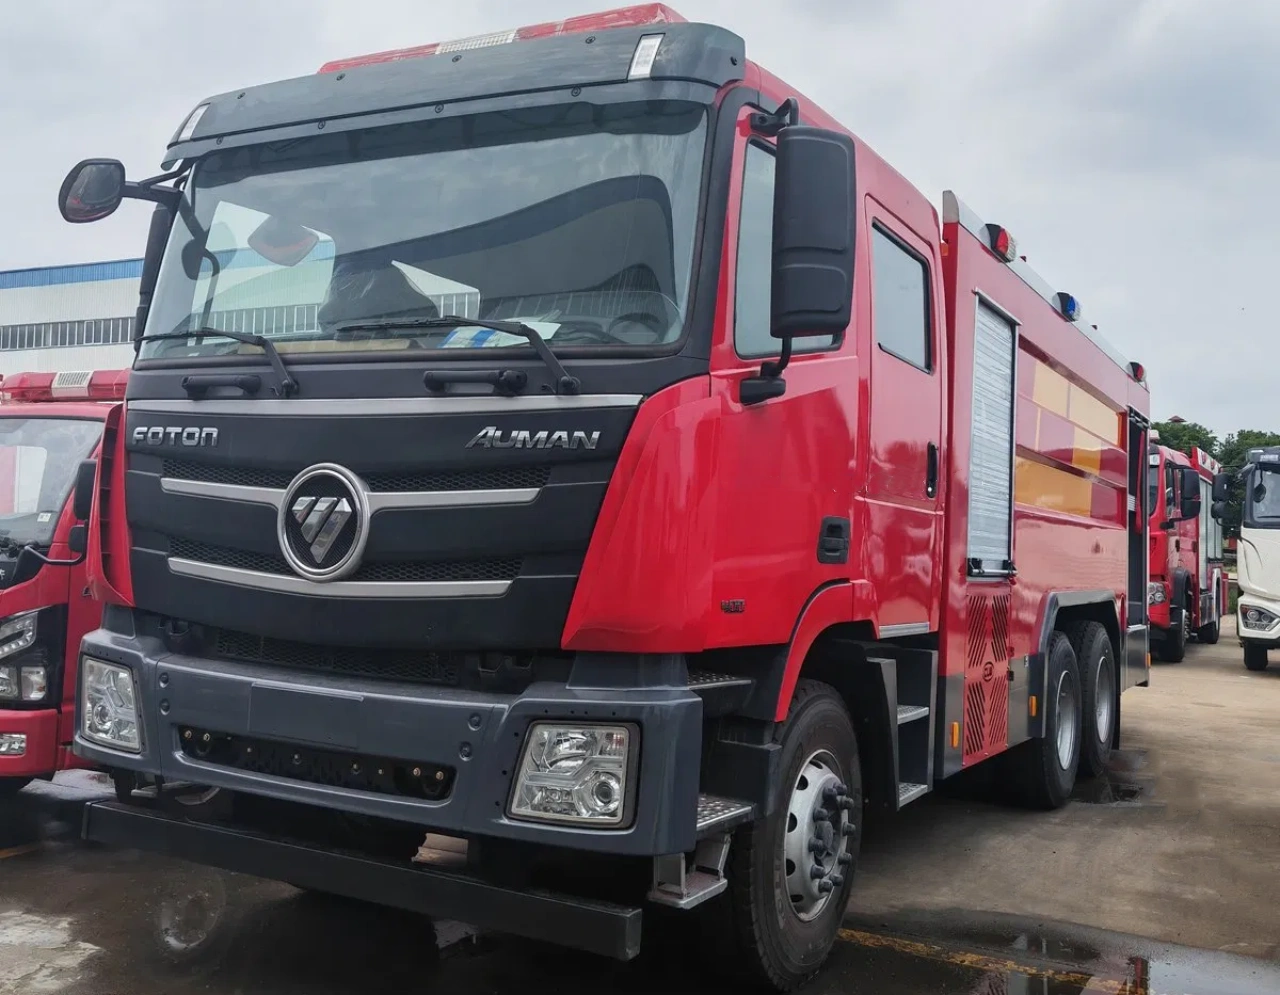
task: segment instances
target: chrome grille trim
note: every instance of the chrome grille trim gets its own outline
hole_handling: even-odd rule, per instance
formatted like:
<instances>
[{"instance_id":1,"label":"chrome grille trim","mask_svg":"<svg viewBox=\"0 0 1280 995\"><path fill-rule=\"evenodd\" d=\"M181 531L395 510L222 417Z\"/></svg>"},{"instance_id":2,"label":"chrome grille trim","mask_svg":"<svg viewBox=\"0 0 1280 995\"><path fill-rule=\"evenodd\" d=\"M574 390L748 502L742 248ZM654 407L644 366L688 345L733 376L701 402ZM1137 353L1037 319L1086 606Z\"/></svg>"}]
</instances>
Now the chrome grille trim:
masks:
<instances>
[{"instance_id":1,"label":"chrome grille trim","mask_svg":"<svg viewBox=\"0 0 1280 995\"><path fill-rule=\"evenodd\" d=\"M371 492L367 495L370 515L385 509L414 509L468 507L483 505L505 505L533 503L537 498L542 488L518 488L512 489L449 491L389 492ZM278 510L285 494L285 489L258 487L161 477L161 489L166 493L266 505Z\"/></svg>"},{"instance_id":2,"label":"chrome grille trim","mask_svg":"<svg viewBox=\"0 0 1280 995\"><path fill-rule=\"evenodd\" d=\"M296 576L273 574L171 557L167 560L171 573L209 581L281 593L352 599L384 599L498 597L505 595L512 581L460 581L364 582L342 581L319 583Z\"/></svg>"}]
</instances>

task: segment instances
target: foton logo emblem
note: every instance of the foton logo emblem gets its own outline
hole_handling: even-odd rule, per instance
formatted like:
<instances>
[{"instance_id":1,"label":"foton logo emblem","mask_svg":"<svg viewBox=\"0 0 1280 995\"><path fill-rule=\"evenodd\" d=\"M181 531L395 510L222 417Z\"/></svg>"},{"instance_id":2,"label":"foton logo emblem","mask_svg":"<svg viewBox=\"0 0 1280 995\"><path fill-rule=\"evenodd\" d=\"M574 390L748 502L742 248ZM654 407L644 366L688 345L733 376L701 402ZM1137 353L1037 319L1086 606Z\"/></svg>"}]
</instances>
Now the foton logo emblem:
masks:
<instances>
[{"instance_id":1,"label":"foton logo emblem","mask_svg":"<svg viewBox=\"0 0 1280 995\"><path fill-rule=\"evenodd\" d=\"M155 426L134 428L131 441L136 445L179 445L187 447L212 447L218 445L218 429L213 427L168 427Z\"/></svg>"},{"instance_id":2,"label":"foton logo emblem","mask_svg":"<svg viewBox=\"0 0 1280 995\"><path fill-rule=\"evenodd\" d=\"M535 432L524 430L512 430L505 433L494 426L488 426L481 430L467 443L465 448L502 448L545 449L558 448L595 450L598 444L600 431L586 432L582 431L546 430Z\"/></svg>"}]
</instances>

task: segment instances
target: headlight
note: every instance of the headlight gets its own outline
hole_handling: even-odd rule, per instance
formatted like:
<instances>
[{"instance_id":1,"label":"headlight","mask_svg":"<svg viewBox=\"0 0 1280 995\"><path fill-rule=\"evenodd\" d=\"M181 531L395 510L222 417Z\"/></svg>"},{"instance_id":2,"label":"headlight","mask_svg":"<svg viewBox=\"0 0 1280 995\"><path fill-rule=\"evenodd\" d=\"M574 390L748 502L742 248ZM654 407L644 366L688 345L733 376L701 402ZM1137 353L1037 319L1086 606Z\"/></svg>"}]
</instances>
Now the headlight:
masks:
<instances>
[{"instance_id":1,"label":"headlight","mask_svg":"<svg viewBox=\"0 0 1280 995\"><path fill-rule=\"evenodd\" d=\"M82 662L81 710L82 714L82 733L88 739L109 747L135 753L141 750L140 732L133 677L130 669L85 657Z\"/></svg>"},{"instance_id":2,"label":"headlight","mask_svg":"<svg viewBox=\"0 0 1280 995\"><path fill-rule=\"evenodd\" d=\"M1241 614L1245 627L1252 630L1266 630L1272 627L1277 621L1277 616L1268 610L1257 607L1241 607Z\"/></svg>"},{"instance_id":3,"label":"headlight","mask_svg":"<svg viewBox=\"0 0 1280 995\"><path fill-rule=\"evenodd\" d=\"M0 659L6 658L31 646L34 642L36 635L37 610L9 618L0 624Z\"/></svg>"},{"instance_id":4,"label":"headlight","mask_svg":"<svg viewBox=\"0 0 1280 995\"><path fill-rule=\"evenodd\" d=\"M1161 582L1153 582L1148 584L1148 604L1160 604L1166 601L1165 585Z\"/></svg>"},{"instance_id":5,"label":"headlight","mask_svg":"<svg viewBox=\"0 0 1280 995\"><path fill-rule=\"evenodd\" d=\"M628 781L628 760L632 732L624 726L538 722L531 726L520 762L509 813L512 817L564 823L585 823L603 826L619 826L623 820Z\"/></svg>"},{"instance_id":6,"label":"headlight","mask_svg":"<svg viewBox=\"0 0 1280 995\"><path fill-rule=\"evenodd\" d=\"M40 664L24 664L16 661L8 664L0 664L0 702L11 701L35 702L44 699L48 690L48 670L44 663L46 657L42 649L27 655L28 659L41 660Z\"/></svg>"}]
</instances>

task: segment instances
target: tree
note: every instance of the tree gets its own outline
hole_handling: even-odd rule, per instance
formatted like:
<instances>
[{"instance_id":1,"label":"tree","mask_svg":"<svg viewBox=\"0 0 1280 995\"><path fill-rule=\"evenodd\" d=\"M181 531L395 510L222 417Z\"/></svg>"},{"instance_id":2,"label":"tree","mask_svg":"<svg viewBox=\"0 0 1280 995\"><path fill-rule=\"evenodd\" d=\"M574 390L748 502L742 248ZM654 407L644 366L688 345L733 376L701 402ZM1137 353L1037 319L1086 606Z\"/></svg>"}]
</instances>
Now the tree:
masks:
<instances>
[{"instance_id":1,"label":"tree","mask_svg":"<svg viewBox=\"0 0 1280 995\"><path fill-rule=\"evenodd\" d=\"M1232 482L1229 488L1226 513L1222 521L1225 535L1238 537L1242 514L1243 486L1235 477L1236 472L1246 464L1248 450L1257 447L1280 445L1280 433L1252 430L1241 430L1227 436L1216 455L1224 470L1232 475Z\"/></svg>"},{"instance_id":2,"label":"tree","mask_svg":"<svg viewBox=\"0 0 1280 995\"><path fill-rule=\"evenodd\" d=\"M1175 416L1168 421L1153 423L1153 427L1159 432L1161 445L1180 451L1189 455L1192 448L1196 446L1217 459L1220 446L1217 436L1207 427L1195 422L1189 422Z\"/></svg>"}]
</instances>

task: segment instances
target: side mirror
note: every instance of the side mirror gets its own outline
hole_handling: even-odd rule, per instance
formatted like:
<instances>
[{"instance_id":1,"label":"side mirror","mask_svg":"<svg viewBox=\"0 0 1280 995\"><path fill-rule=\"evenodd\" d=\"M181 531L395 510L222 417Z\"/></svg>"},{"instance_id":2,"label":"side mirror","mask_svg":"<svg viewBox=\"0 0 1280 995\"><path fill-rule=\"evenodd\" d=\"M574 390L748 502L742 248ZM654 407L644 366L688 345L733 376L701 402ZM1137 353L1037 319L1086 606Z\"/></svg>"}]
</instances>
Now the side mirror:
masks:
<instances>
[{"instance_id":1,"label":"side mirror","mask_svg":"<svg viewBox=\"0 0 1280 995\"><path fill-rule=\"evenodd\" d=\"M1179 512L1181 519L1188 520L1196 518L1200 515L1202 504L1200 486L1201 477L1196 469L1192 467L1185 467L1180 469L1181 479L1181 500Z\"/></svg>"},{"instance_id":2,"label":"side mirror","mask_svg":"<svg viewBox=\"0 0 1280 995\"><path fill-rule=\"evenodd\" d=\"M853 140L841 133L808 126L794 125L783 128L777 135L773 224L771 334L780 339L841 334L851 323L855 235L855 153Z\"/></svg>"},{"instance_id":3,"label":"side mirror","mask_svg":"<svg viewBox=\"0 0 1280 995\"><path fill-rule=\"evenodd\" d=\"M68 537L68 547L71 553L76 556L81 556L87 552L88 538L88 527L83 522L75 525L70 529Z\"/></svg>"},{"instance_id":4,"label":"side mirror","mask_svg":"<svg viewBox=\"0 0 1280 995\"><path fill-rule=\"evenodd\" d=\"M126 169L119 160L101 159L89 159L79 163L66 175L59 192L59 209L63 219L71 223L84 223L98 221L112 214L119 206L124 196L126 183Z\"/></svg>"},{"instance_id":5,"label":"side mirror","mask_svg":"<svg viewBox=\"0 0 1280 995\"><path fill-rule=\"evenodd\" d=\"M1228 498L1229 487L1231 475L1227 473L1219 473L1214 475L1212 486L1212 499L1215 504L1225 502Z\"/></svg>"},{"instance_id":6,"label":"side mirror","mask_svg":"<svg viewBox=\"0 0 1280 995\"><path fill-rule=\"evenodd\" d=\"M1215 500L1211 506L1211 516L1218 521L1222 521L1226 515L1226 502L1222 500Z\"/></svg>"},{"instance_id":7,"label":"side mirror","mask_svg":"<svg viewBox=\"0 0 1280 995\"><path fill-rule=\"evenodd\" d=\"M97 471L97 461L93 459L82 460L78 468L73 495L73 514L76 520L84 523L89 519L92 508Z\"/></svg>"}]
</instances>

